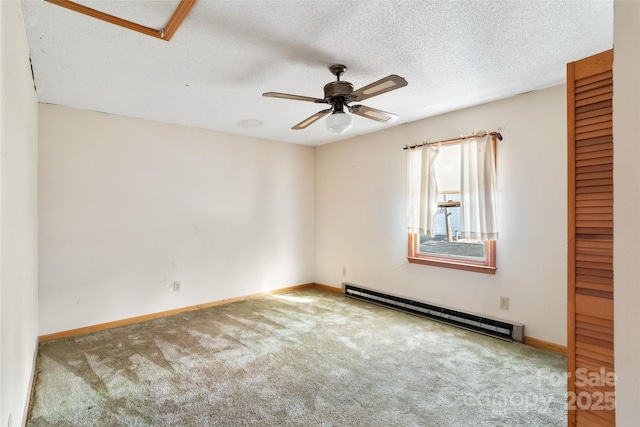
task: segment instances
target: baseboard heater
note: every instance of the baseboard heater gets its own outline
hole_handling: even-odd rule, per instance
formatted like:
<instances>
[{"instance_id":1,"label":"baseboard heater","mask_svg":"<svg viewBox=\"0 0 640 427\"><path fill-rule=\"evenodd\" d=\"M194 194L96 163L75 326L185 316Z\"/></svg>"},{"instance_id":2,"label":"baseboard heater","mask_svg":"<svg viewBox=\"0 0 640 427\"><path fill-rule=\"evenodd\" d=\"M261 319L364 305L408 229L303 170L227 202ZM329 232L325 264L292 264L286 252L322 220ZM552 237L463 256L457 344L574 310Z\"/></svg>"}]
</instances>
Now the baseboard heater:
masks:
<instances>
[{"instance_id":1,"label":"baseboard heater","mask_svg":"<svg viewBox=\"0 0 640 427\"><path fill-rule=\"evenodd\" d=\"M424 317L444 323L511 342L524 342L524 325L458 311L382 293L359 287L349 283L342 283L343 295L361 300Z\"/></svg>"}]
</instances>

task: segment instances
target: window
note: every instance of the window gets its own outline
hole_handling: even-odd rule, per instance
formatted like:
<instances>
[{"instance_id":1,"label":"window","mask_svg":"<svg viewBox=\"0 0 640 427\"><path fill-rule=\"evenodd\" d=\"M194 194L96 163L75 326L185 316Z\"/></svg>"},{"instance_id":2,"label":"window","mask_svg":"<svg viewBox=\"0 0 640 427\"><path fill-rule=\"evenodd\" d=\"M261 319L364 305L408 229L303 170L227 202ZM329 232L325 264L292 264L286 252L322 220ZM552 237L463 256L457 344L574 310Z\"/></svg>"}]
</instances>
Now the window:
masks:
<instances>
[{"instance_id":1,"label":"window","mask_svg":"<svg viewBox=\"0 0 640 427\"><path fill-rule=\"evenodd\" d=\"M408 204L409 224L409 262L482 272L491 274L495 273L495 241L497 234L495 219L495 139L487 136L487 141L476 142L481 138L453 142L439 147L425 146L409 155L409 200Z\"/></svg>"}]
</instances>

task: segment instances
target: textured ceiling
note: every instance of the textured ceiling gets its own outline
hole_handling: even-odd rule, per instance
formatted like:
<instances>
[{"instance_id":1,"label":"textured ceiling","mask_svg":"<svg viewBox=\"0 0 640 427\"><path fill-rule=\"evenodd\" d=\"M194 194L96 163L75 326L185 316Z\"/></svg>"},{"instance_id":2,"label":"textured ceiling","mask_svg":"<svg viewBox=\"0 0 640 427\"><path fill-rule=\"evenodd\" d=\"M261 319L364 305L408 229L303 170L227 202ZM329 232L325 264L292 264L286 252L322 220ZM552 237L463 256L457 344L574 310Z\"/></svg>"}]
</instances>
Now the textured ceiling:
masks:
<instances>
[{"instance_id":1,"label":"textured ceiling","mask_svg":"<svg viewBox=\"0 0 640 427\"><path fill-rule=\"evenodd\" d=\"M498 1L294 1L225 1L199 0L169 43L80 14L40 0L22 0L38 97L42 102L307 145L318 145L565 82L566 63L606 50L613 46L613 0L546 1L524 0ZM406 78L409 86L362 101L364 105L398 114L401 118L391 126L356 116L352 130L341 136L328 132L323 119L304 130L290 130L292 126L327 106L312 103L261 97L262 92L273 91L323 98L323 85L335 79L327 68L337 62L349 67L342 79L352 82L356 89L393 73ZM101 1L77 0L84 5L154 28L163 28L180 1Z\"/></svg>"}]
</instances>

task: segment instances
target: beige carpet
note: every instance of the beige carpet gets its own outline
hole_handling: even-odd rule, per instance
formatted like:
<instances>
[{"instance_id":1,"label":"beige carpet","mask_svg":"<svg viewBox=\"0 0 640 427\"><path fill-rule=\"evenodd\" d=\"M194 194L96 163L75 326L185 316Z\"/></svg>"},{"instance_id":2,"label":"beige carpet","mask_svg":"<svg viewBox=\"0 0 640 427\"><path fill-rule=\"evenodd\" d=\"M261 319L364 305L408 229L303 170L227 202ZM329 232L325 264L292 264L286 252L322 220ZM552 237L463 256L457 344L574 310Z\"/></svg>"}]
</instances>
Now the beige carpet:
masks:
<instances>
[{"instance_id":1,"label":"beige carpet","mask_svg":"<svg viewBox=\"0 0 640 427\"><path fill-rule=\"evenodd\" d=\"M394 426L566 426L565 398L566 382L558 380L566 370L566 357L517 344L509 343L313 288L244 301L42 344L39 350L36 378L28 422L28 426Z\"/></svg>"}]
</instances>

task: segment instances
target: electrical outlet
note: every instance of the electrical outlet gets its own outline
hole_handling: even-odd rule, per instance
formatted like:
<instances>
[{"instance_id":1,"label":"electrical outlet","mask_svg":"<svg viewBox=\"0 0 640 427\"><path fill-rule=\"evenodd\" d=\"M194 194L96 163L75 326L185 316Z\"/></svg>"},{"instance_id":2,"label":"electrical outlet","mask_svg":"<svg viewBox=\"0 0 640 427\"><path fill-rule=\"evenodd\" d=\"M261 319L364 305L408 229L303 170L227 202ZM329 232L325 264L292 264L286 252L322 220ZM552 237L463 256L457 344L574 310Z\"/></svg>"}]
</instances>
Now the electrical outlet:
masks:
<instances>
[{"instance_id":1,"label":"electrical outlet","mask_svg":"<svg viewBox=\"0 0 640 427\"><path fill-rule=\"evenodd\" d=\"M346 267L342 267L342 275L345 276L347 275L347 269Z\"/></svg>"},{"instance_id":2,"label":"electrical outlet","mask_svg":"<svg viewBox=\"0 0 640 427\"><path fill-rule=\"evenodd\" d=\"M506 310L510 309L509 308L509 298L507 297L500 297L500 308Z\"/></svg>"},{"instance_id":3,"label":"electrical outlet","mask_svg":"<svg viewBox=\"0 0 640 427\"><path fill-rule=\"evenodd\" d=\"M182 291L181 290L181 282L179 281L174 281L173 284L173 291L176 292Z\"/></svg>"}]
</instances>

